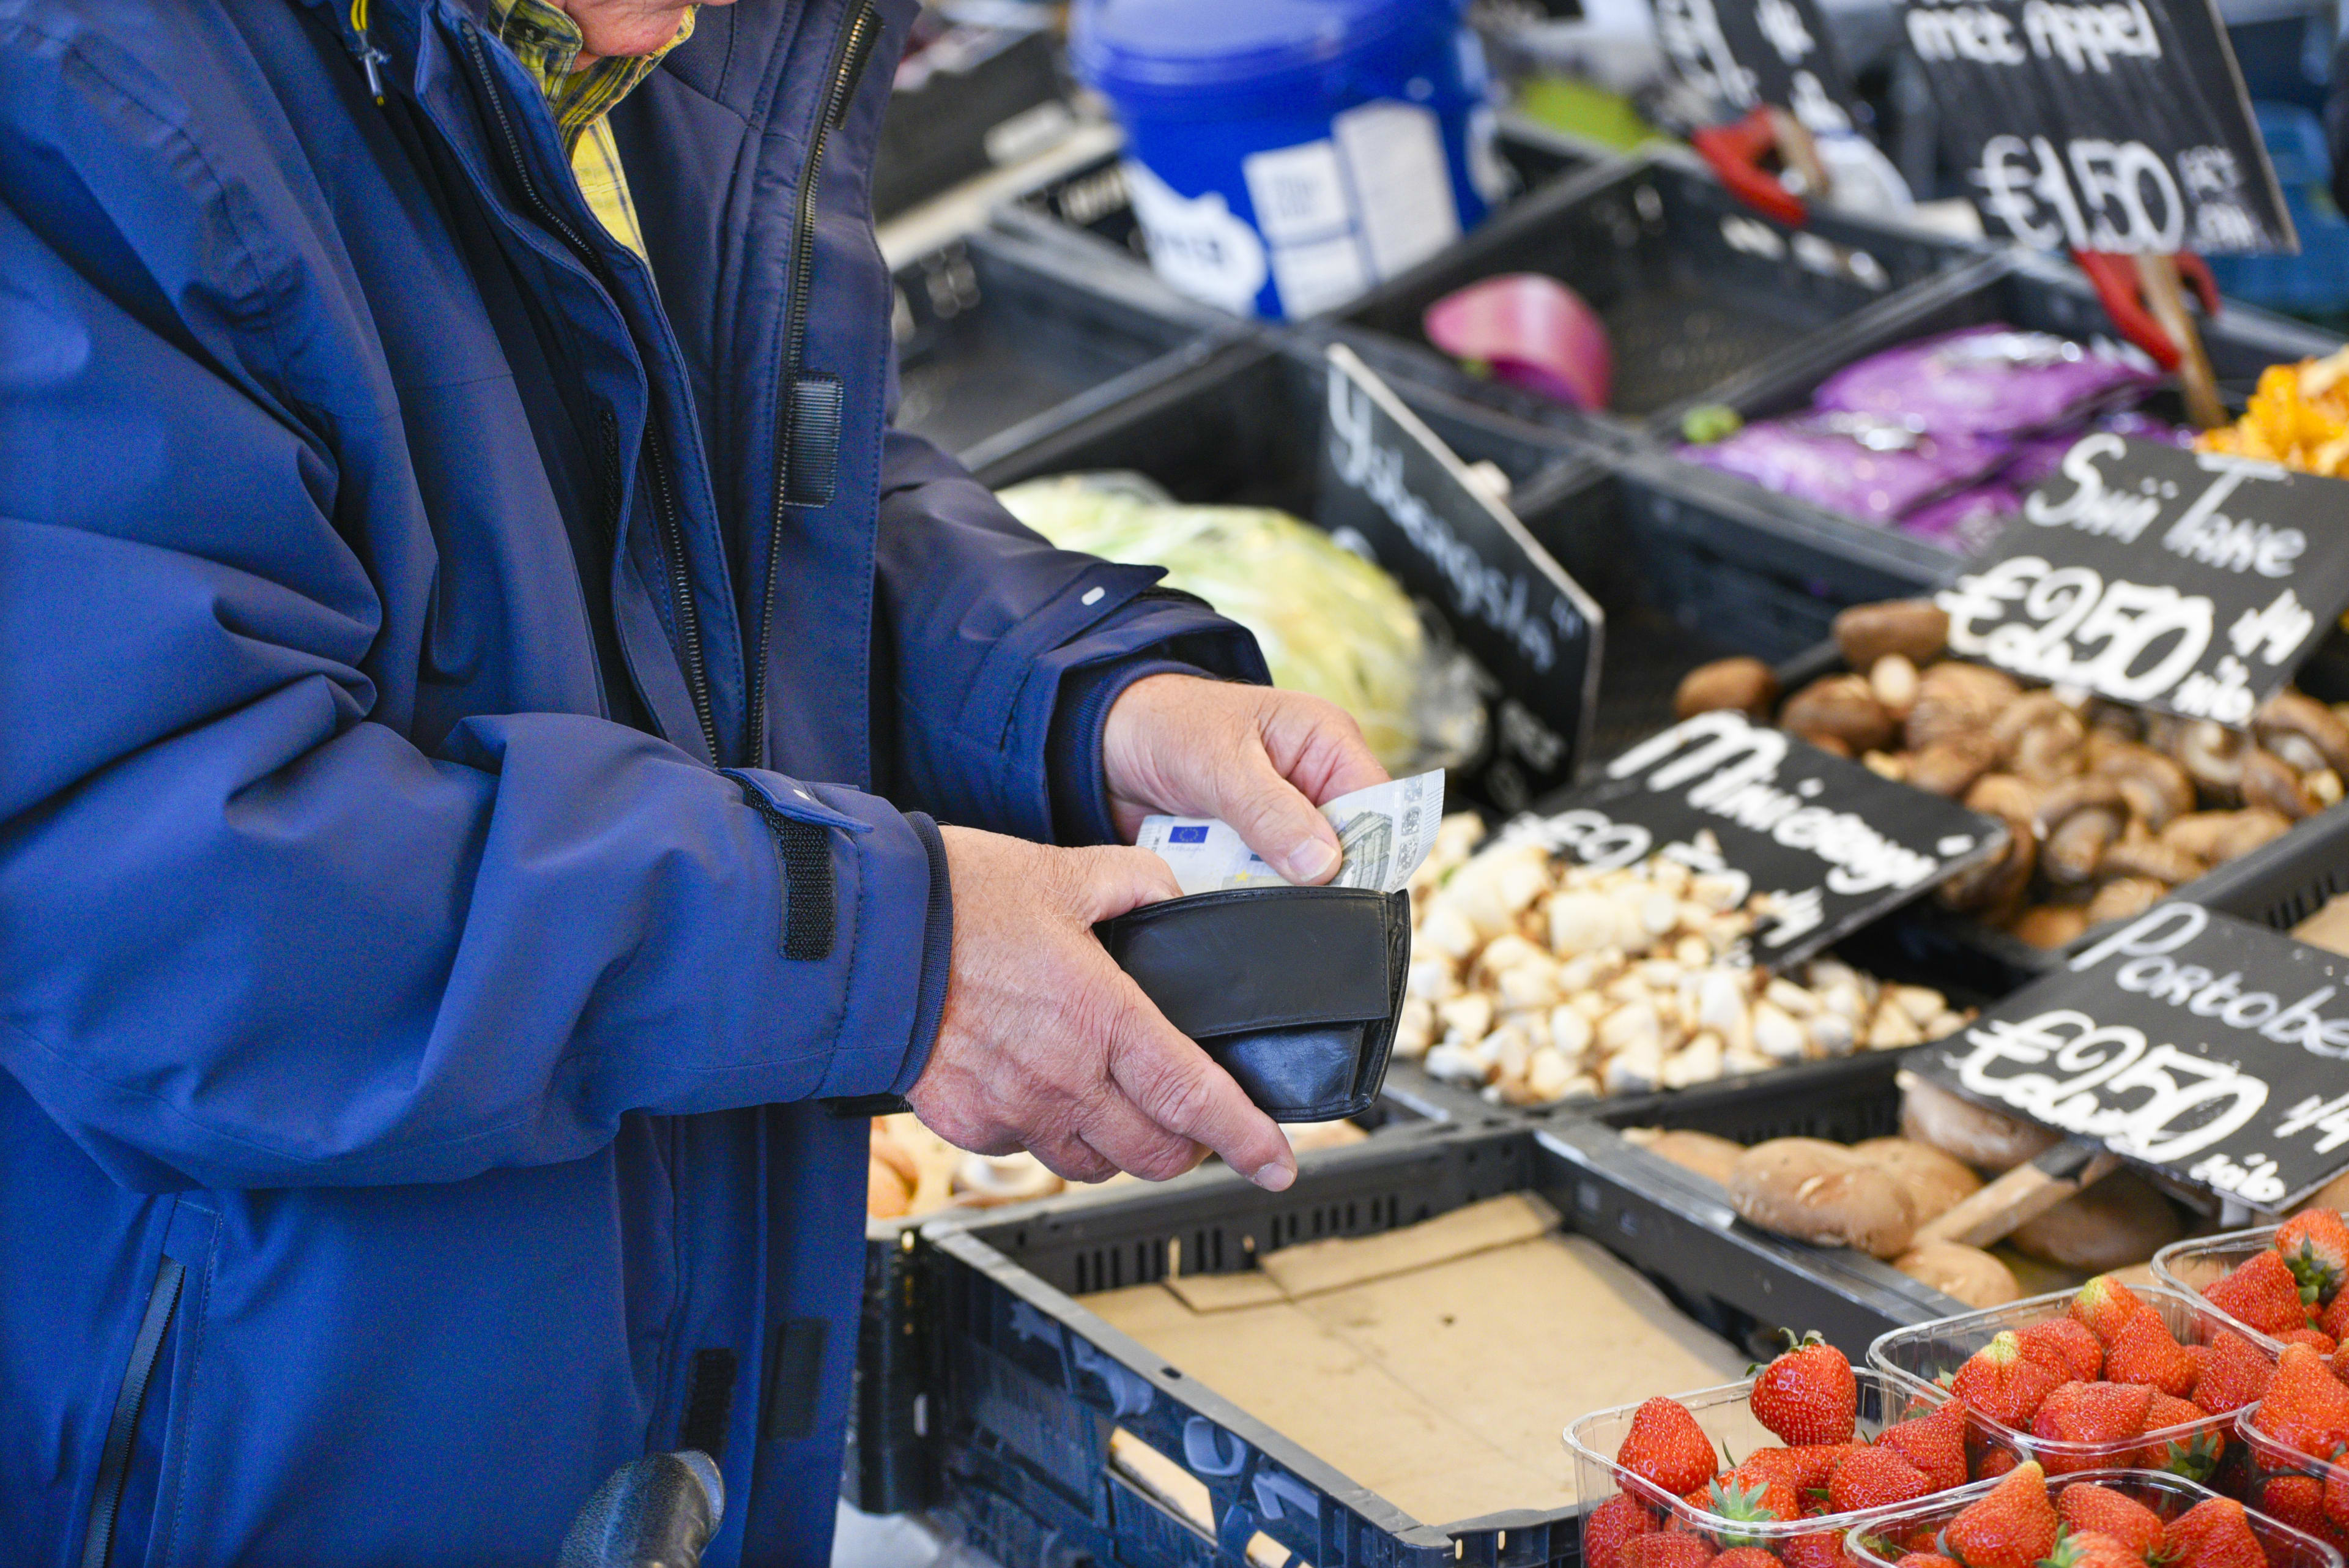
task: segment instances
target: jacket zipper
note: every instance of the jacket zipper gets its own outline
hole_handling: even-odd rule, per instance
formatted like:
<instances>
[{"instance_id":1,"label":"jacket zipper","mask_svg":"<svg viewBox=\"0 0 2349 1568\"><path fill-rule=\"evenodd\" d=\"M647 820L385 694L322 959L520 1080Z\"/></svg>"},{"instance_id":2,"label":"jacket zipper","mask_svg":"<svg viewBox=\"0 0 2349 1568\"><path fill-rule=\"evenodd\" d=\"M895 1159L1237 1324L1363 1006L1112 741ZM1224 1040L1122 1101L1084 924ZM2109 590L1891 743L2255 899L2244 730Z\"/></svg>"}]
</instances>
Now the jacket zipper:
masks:
<instances>
[{"instance_id":1,"label":"jacket zipper","mask_svg":"<svg viewBox=\"0 0 2349 1568\"><path fill-rule=\"evenodd\" d=\"M781 540L790 495L792 450L811 304L818 192L829 134L843 126L854 90L881 26L872 0L857 0L835 44L822 114L817 122L800 183L795 218L775 462L775 490L750 674L751 691L746 742L753 764L763 765L766 760L765 714L767 667Z\"/></svg>"},{"instance_id":2,"label":"jacket zipper","mask_svg":"<svg viewBox=\"0 0 2349 1568\"><path fill-rule=\"evenodd\" d=\"M663 445L648 410L645 439L647 472L654 494L657 529L667 563L689 695L713 765L722 765L697 607ZM531 176L521 142L482 49L477 26L466 26L464 38L510 153L517 179L534 211L608 294L616 292L595 252L543 198Z\"/></svg>"},{"instance_id":3,"label":"jacket zipper","mask_svg":"<svg viewBox=\"0 0 2349 1568\"><path fill-rule=\"evenodd\" d=\"M140 1418L182 1286L185 1266L163 1256L135 1339L102 1449L90 1519L80 1560L81 1568L107 1568L119 1507L129 1475L132 1447Z\"/></svg>"}]
</instances>

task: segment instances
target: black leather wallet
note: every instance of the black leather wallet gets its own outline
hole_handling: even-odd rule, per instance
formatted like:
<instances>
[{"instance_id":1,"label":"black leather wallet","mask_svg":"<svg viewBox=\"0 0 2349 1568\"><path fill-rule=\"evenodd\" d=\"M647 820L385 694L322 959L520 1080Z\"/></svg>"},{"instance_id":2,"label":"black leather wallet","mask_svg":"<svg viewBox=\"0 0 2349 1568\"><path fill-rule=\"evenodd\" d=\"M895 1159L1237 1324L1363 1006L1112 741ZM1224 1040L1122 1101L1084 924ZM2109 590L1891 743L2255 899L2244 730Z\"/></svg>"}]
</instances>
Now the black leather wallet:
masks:
<instances>
[{"instance_id":1,"label":"black leather wallet","mask_svg":"<svg viewBox=\"0 0 2349 1568\"><path fill-rule=\"evenodd\" d=\"M1178 1029L1199 1044L1276 1122L1322 1121L1358 1114L1372 1105L1385 1075L1409 964L1409 896L1357 888L1268 887L1199 894L1140 908L1094 928L1110 954Z\"/></svg>"}]
</instances>

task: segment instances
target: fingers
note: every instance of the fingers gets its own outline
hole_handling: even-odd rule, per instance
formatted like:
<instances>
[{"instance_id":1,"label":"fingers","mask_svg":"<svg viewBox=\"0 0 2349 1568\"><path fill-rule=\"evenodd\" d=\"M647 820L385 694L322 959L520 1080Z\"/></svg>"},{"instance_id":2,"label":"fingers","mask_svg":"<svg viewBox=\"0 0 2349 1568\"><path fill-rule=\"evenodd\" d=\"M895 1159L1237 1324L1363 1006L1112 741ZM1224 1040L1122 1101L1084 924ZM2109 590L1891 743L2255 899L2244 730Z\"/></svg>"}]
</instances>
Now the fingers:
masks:
<instances>
[{"instance_id":1,"label":"fingers","mask_svg":"<svg viewBox=\"0 0 2349 1568\"><path fill-rule=\"evenodd\" d=\"M1093 1148L1084 1137L1072 1134L1039 1141L1030 1151L1050 1169L1068 1182L1101 1183L1117 1174L1121 1167Z\"/></svg>"},{"instance_id":2,"label":"fingers","mask_svg":"<svg viewBox=\"0 0 2349 1568\"><path fill-rule=\"evenodd\" d=\"M1388 781L1390 775L1370 750L1353 716L1330 702L1300 693L1266 690L1259 692L1258 730L1273 766L1316 805L1353 791Z\"/></svg>"},{"instance_id":3,"label":"fingers","mask_svg":"<svg viewBox=\"0 0 2349 1568\"><path fill-rule=\"evenodd\" d=\"M1180 885L1165 861L1150 851L1119 846L1056 852L1065 855L1079 880L1074 893L1077 915L1087 926L1140 907L1182 896Z\"/></svg>"},{"instance_id":4,"label":"fingers","mask_svg":"<svg viewBox=\"0 0 2349 1568\"><path fill-rule=\"evenodd\" d=\"M1136 990L1133 1004L1115 1032L1109 1056L1110 1079L1142 1116L1168 1133L1207 1146L1236 1169L1268 1191L1285 1190L1296 1179L1295 1155L1276 1125L1248 1100L1234 1080L1192 1043L1173 1029Z\"/></svg>"},{"instance_id":5,"label":"fingers","mask_svg":"<svg viewBox=\"0 0 2349 1568\"><path fill-rule=\"evenodd\" d=\"M1190 1171L1206 1157L1206 1148L1191 1139L1171 1134L1143 1116L1123 1095L1105 1085L1105 1093L1088 1113L1080 1135L1087 1145L1121 1169L1149 1181L1164 1181Z\"/></svg>"},{"instance_id":6,"label":"fingers","mask_svg":"<svg viewBox=\"0 0 2349 1568\"><path fill-rule=\"evenodd\" d=\"M1216 780L1216 812L1287 880L1304 886L1326 882L1339 868L1342 856L1335 830L1300 791L1279 774L1262 752L1257 752Z\"/></svg>"}]
</instances>

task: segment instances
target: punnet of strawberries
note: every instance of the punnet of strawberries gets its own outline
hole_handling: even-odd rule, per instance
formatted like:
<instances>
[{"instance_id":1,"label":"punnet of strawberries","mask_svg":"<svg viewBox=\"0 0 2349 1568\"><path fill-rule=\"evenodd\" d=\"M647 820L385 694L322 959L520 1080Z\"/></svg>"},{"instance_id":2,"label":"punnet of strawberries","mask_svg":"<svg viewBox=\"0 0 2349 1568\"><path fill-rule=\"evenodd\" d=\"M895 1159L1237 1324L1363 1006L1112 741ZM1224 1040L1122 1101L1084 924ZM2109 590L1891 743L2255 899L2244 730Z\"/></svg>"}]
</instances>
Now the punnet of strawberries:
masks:
<instances>
[{"instance_id":1,"label":"punnet of strawberries","mask_svg":"<svg viewBox=\"0 0 2349 1568\"><path fill-rule=\"evenodd\" d=\"M2128 1469L2104 1469L2052 1478L2036 1460L2024 1460L1995 1481L1953 1497L1891 1511L1855 1526L1846 1537L1850 1560L1868 1568L2333 1568L2330 1550L2295 1529L2180 1477Z\"/></svg>"},{"instance_id":2,"label":"punnet of strawberries","mask_svg":"<svg viewBox=\"0 0 2349 1568\"><path fill-rule=\"evenodd\" d=\"M1966 1482L1964 1421L1955 1408L1936 1397L1917 1396L1911 1411L1869 1436L1860 1430L1858 1379L1845 1355L1811 1334L1755 1372L1745 1400L1754 1420L1779 1440L1739 1453L1727 1452L1687 1404L1671 1397L1653 1397L1639 1407L1613 1457L1618 1492L1591 1509L1583 1521L1585 1568L1845 1568L1844 1534L1854 1514L1928 1498Z\"/></svg>"},{"instance_id":3,"label":"punnet of strawberries","mask_svg":"<svg viewBox=\"0 0 2349 1568\"><path fill-rule=\"evenodd\" d=\"M2349 1354L2341 1347L2349 1337L2349 1293L2342 1288L2349 1280L2349 1220L2332 1210L2313 1210L2292 1217L2277 1228L2270 1244L2199 1290L2206 1301L2240 1323L2283 1344L2303 1344L2335 1363L2336 1370L2349 1376Z\"/></svg>"},{"instance_id":4,"label":"punnet of strawberries","mask_svg":"<svg viewBox=\"0 0 2349 1568\"><path fill-rule=\"evenodd\" d=\"M2221 1473L2234 1413L2261 1398L2276 1371L2266 1351L2205 1314L2211 1331L2183 1344L2160 1312L2117 1279L2101 1275L2083 1286L2062 1311L2002 1332L1940 1380L1968 1415L1970 1466L1976 1480L1994 1476L2023 1459L2035 1459L2051 1476L2106 1468L2142 1468L2205 1481Z\"/></svg>"}]
</instances>

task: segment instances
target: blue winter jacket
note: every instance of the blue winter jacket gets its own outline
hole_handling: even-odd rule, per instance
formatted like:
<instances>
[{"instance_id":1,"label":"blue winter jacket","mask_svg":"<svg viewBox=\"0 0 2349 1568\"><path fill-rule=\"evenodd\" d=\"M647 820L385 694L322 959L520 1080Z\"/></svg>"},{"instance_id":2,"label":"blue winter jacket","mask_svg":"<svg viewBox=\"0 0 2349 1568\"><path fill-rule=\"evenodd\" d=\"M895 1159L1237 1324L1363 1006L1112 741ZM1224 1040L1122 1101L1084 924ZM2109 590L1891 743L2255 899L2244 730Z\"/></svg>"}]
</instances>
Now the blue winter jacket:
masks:
<instances>
[{"instance_id":1,"label":"blue winter jacket","mask_svg":"<svg viewBox=\"0 0 2349 1568\"><path fill-rule=\"evenodd\" d=\"M1128 568L1050 549L930 446L885 428L890 287L868 221L867 162L912 0L754 0L702 11L698 31L616 113L651 267L605 235L578 195L541 96L461 0L375 0L364 47L337 0L0 0L0 1563L72 1564L543 1565L600 1477L645 1450L698 1445L720 1459L730 1498L715 1564L824 1562L854 1337L866 1126L837 1102L905 1090L923 1065L943 998L949 907L934 818L1044 838L1101 817L1098 716L1124 672L1163 657L1260 678L1246 636Z\"/></svg>"}]
</instances>

